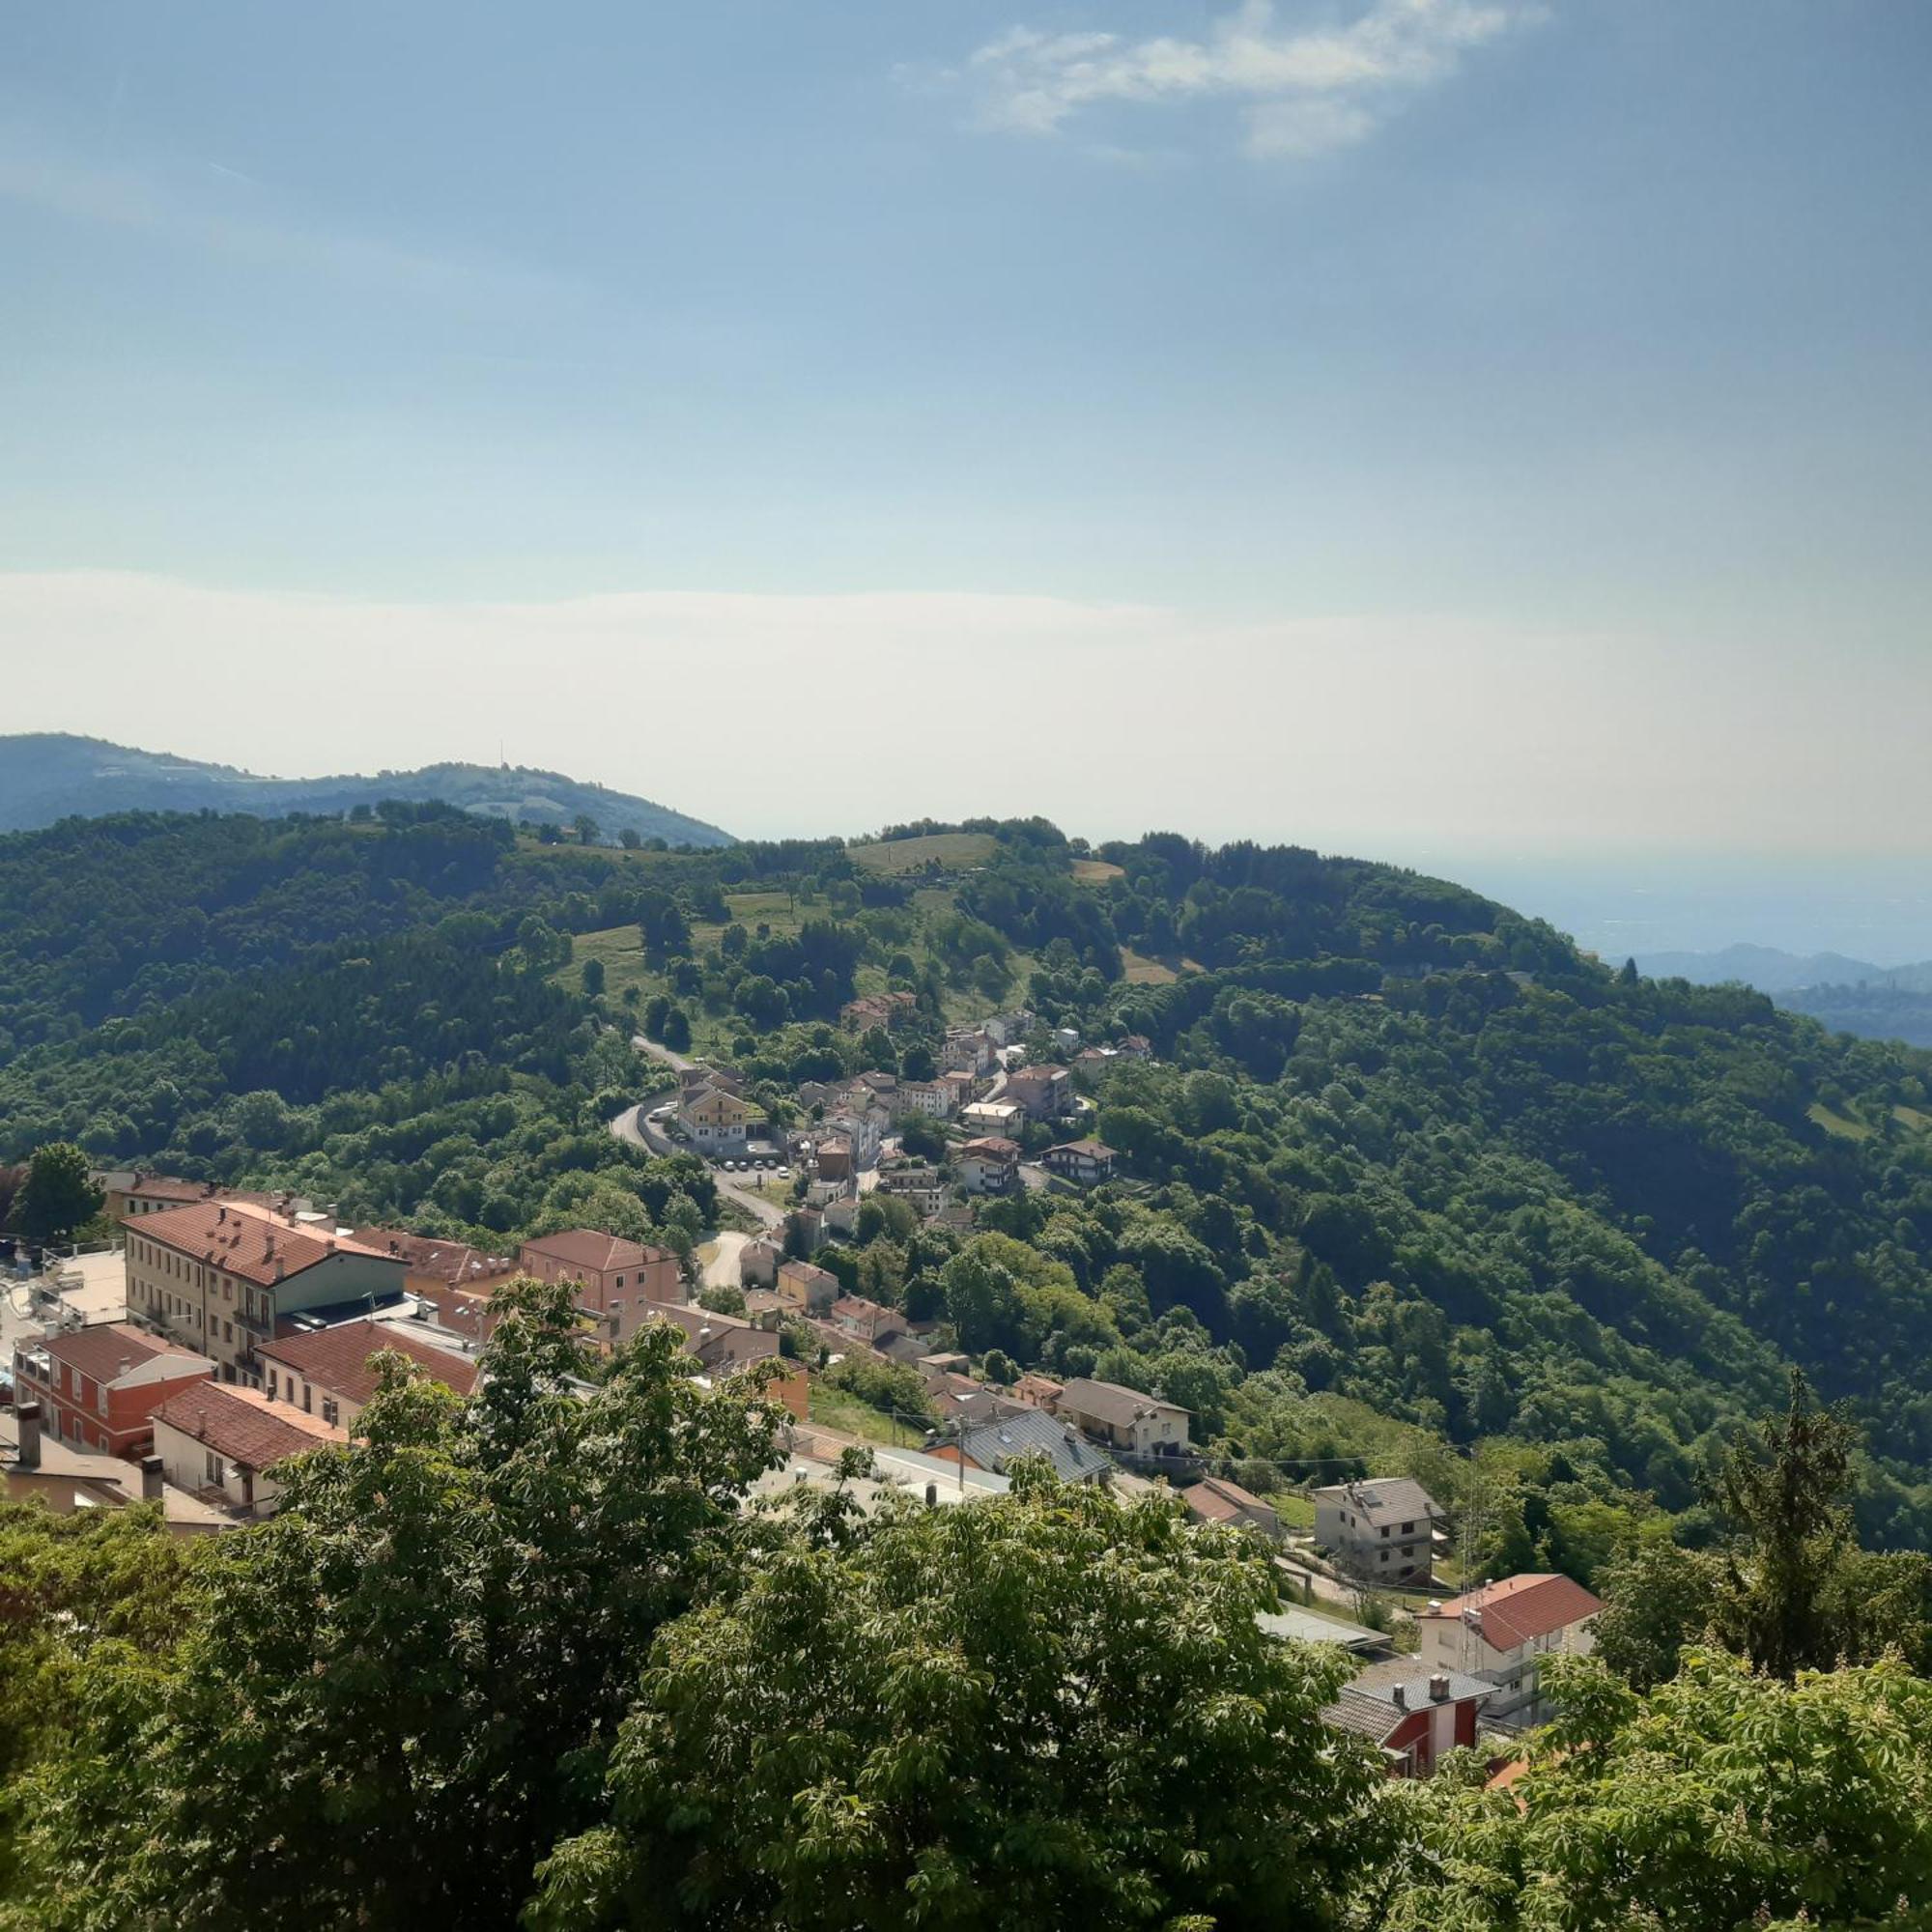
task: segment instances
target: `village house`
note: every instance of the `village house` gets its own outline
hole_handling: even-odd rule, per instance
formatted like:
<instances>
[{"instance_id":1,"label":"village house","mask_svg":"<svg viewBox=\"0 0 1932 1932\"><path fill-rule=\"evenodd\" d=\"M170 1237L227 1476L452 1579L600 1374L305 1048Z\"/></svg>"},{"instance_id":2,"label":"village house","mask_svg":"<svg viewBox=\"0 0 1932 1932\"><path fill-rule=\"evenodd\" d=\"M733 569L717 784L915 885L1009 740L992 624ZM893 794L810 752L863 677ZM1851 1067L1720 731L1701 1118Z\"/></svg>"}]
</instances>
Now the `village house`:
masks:
<instances>
[{"instance_id":1,"label":"village house","mask_svg":"<svg viewBox=\"0 0 1932 1932\"><path fill-rule=\"evenodd\" d=\"M835 1300L830 1311L832 1319L840 1333L871 1346L893 1333L903 1333L908 1325L901 1312L862 1296L844 1295Z\"/></svg>"},{"instance_id":2,"label":"village house","mask_svg":"<svg viewBox=\"0 0 1932 1932\"><path fill-rule=\"evenodd\" d=\"M982 1421L962 1420L952 1439L936 1445L928 1452L939 1459L1004 1475L1023 1455L1044 1456L1062 1481L1085 1483L1104 1482L1114 1466L1109 1458L1073 1429L1037 1409L1027 1408Z\"/></svg>"},{"instance_id":3,"label":"village house","mask_svg":"<svg viewBox=\"0 0 1932 1932\"><path fill-rule=\"evenodd\" d=\"M128 1315L214 1362L220 1380L259 1388L263 1379L256 1347L275 1334L279 1322L294 1312L394 1302L402 1292L408 1264L399 1257L305 1225L248 1202L210 1201L141 1214L124 1223Z\"/></svg>"},{"instance_id":4,"label":"village house","mask_svg":"<svg viewBox=\"0 0 1932 1932\"><path fill-rule=\"evenodd\" d=\"M840 1024L848 1030L861 1033L878 1026L892 1031L906 1023L917 1012L917 996L907 991L893 991L881 994L863 996L844 1005L840 1010Z\"/></svg>"},{"instance_id":5,"label":"village house","mask_svg":"<svg viewBox=\"0 0 1932 1932\"><path fill-rule=\"evenodd\" d=\"M958 1071L971 1080L990 1074L997 1063L998 1044L984 1029L950 1029L936 1060L943 1072Z\"/></svg>"},{"instance_id":6,"label":"village house","mask_svg":"<svg viewBox=\"0 0 1932 1932\"><path fill-rule=\"evenodd\" d=\"M412 1336L397 1324L362 1319L279 1338L259 1346L266 1368L266 1394L270 1403L279 1402L353 1432L361 1412L380 1383L379 1357L386 1352L402 1355L413 1368L467 1399L474 1389L477 1374L474 1362Z\"/></svg>"},{"instance_id":7,"label":"village house","mask_svg":"<svg viewBox=\"0 0 1932 1932\"><path fill-rule=\"evenodd\" d=\"M120 1509L143 1502L159 1507L166 1529L173 1535L203 1534L233 1527L233 1519L223 1510L168 1482L161 1459L151 1453L136 1459L124 1459L72 1446L43 1435L42 1405L36 1401L22 1401L14 1410L0 1409L0 1500L34 1504L59 1515Z\"/></svg>"},{"instance_id":8,"label":"village house","mask_svg":"<svg viewBox=\"0 0 1932 1932\"><path fill-rule=\"evenodd\" d=\"M793 1313L810 1316L828 1314L842 1292L838 1277L810 1262L795 1259L783 1262L776 1271L775 1292L781 1306Z\"/></svg>"},{"instance_id":9,"label":"village house","mask_svg":"<svg viewBox=\"0 0 1932 1932\"><path fill-rule=\"evenodd\" d=\"M994 1134L968 1141L954 1156L954 1165L962 1191L971 1194L1005 1194L1017 1184L1021 1150L1016 1142Z\"/></svg>"},{"instance_id":10,"label":"village house","mask_svg":"<svg viewBox=\"0 0 1932 1932\"><path fill-rule=\"evenodd\" d=\"M939 1072L938 1083L947 1091L949 1109L948 1118L954 1117L973 1101L980 1083L977 1074L960 1069L946 1069Z\"/></svg>"},{"instance_id":11,"label":"village house","mask_svg":"<svg viewBox=\"0 0 1932 1932\"><path fill-rule=\"evenodd\" d=\"M941 1121L950 1119L959 1103L955 1090L940 1078L929 1081L901 1080L896 1090L895 1108L900 1116L915 1114Z\"/></svg>"},{"instance_id":12,"label":"village house","mask_svg":"<svg viewBox=\"0 0 1932 1932\"><path fill-rule=\"evenodd\" d=\"M822 1183L837 1184L840 1189L852 1179L854 1169L851 1143L841 1136L832 1135L819 1142L814 1152L813 1169L816 1179Z\"/></svg>"},{"instance_id":13,"label":"village house","mask_svg":"<svg viewBox=\"0 0 1932 1932\"><path fill-rule=\"evenodd\" d=\"M1019 1132L1027 1117L1026 1110L1012 1099L974 1101L962 1108L959 1116L960 1123L975 1137L1011 1138Z\"/></svg>"},{"instance_id":14,"label":"village house","mask_svg":"<svg viewBox=\"0 0 1932 1932\"><path fill-rule=\"evenodd\" d=\"M928 1165L888 1167L881 1170L877 1184L877 1192L905 1200L923 1216L936 1213L946 1198L946 1178L940 1171Z\"/></svg>"},{"instance_id":15,"label":"village house","mask_svg":"<svg viewBox=\"0 0 1932 1932\"><path fill-rule=\"evenodd\" d=\"M876 1164L883 1142L892 1125L891 1115L868 1102L855 1106L841 1106L829 1115L823 1124L828 1135L846 1143L854 1171L867 1171Z\"/></svg>"},{"instance_id":16,"label":"village house","mask_svg":"<svg viewBox=\"0 0 1932 1932\"><path fill-rule=\"evenodd\" d=\"M1051 1413L1065 1390L1065 1383L1037 1372L1028 1371L1022 1374L1013 1387L1014 1398L1025 1406L1043 1409Z\"/></svg>"},{"instance_id":17,"label":"village house","mask_svg":"<svg viewBox=\"0 0 1932 1932\"><path fill-rule=\"evenodd\" d=\"M1488 1718L1506 1728L1525 1727L1546 1721L1549 1713L1539 1687L1541 1662L1551 1654L1587 1655L1596 1647L1592 1619L1604 1608L1601 1600L1567 1577L1551 1573L1520 1574L1430 1606L1416 1618L1422 1661L1432 1669L1467 1672L1495 1688Z\"/></svg>"},{"instance_id":18,"label":"village house","mask_svg":"<svg viewBox=\"0 0 1932 1932\"><path fill-rule=\"evenodd\" d=\"M1193 1515L1202 1521L1254 1530L1271 1541L1279 1541L1282 1534L1278 1512L1267 1502L1226 1478L1206 1477L1183 1492L1182 1498Z\"/></svg>"},{"instance_id":19,"label":"village house","mask_svg":"<svg viewBox=\"0 0 1932 1932\"><path fill-rule=\"evenodd\" d=\"M1116 1157L1115 1151L1096 1140L1089 1138L1077 1140L1048 1149L1040 1157L1040 1165L1053 1177L1081 1185L1094 1185L1112 1179Z\"/></svg>"},{"instance_id":20,"label":"village house","mask_svg":"<svg viewBox=\"0 0 1932 1932\"><path fill-rule=\"evenodd\" d=\"M161 1461L168 1483L217 1501L224 1507L258 1516L270 1514L279 1500L282 1486L267 1471L289 1457L323 1446L347 1442L346 1430L318 1416L272 1402L261 1390L208 1380L172 1396L154 1413L155 1452Z\"/></svg>"},{"instance_id":21,"label":"village house","mask_svg":"<svg viewBox=\"0 0 1932 1932\"><path fill-rule=\"evenodd\" d=\"M1118 1051L1122 1056L1141 1060L1151 1059L1152 1055L1151 1041L1145 1035L1129 1034L1117 1043Z\"/></svg>"},{"instance_id":22,"label":"village house","mask_svg":"<svg viewBox=\"0 0 1932 1932\"><path fill-rule=\"evenodd\" d=\"M1043 1121L1058 1119L1073 1111L1075 1098L1070 1072L1063 1065L1041 1064L1017 1068L1007 1077L1006 1095L1022 1108L1029 1118Z\"/></svg>"},{"instance_id":23,"label":"village house","mask_svg":"<svg viewBox=\"0 0 1932 1932\"><path fill-rule=\"evenodd\" d=\"M1142 1456L1179 1453L1187 1446L1190 1411L1156 1395L1151 1395L1118 1384L1079 1378L1065 1383L1053 1403L1051 1411L1063 1422L1069 1422L1113 1448Z\"/></svg>"},{"instance_id":24,"label":"village house","mask_svg":"<svg viewBox=\"0 0 1932 1932\"><path fill-rule=\"evenodd\" d=\"M579 1308L599 1322L603 1338L615 1344L628 1340L644 1319L644 1304L683 1302L688 1294L677 1257L669 1251L588 1229L577 1229L526 1241L519 1251L519 1268L541 1281L577 1283Z\"/></svg>"},{"instance_id":25,"label":"village house","mask_svg":"<svg viewBox=\"0 0 1932 1932\"><path fill-rule=\"evenodd\" d=\"M115 1322L16 1341L13 1366L15 1403L39 1403L46 1435L73 1447L138 1462L153 1446L152 1412L173 1393L215 1376L214 1361L130 1322Z\"/></svg>"},{"instance_id":26,"label":"village house","mask_svg":"<svg viewBox=\"0 0 1932 1932\"><path fill-rule=\"evenodd\" d=\"M982 1024L982 1028L996 1047L1003 1048L1020 1042L1037 1024L1037 1016L1031 1011L1023 1009L989 1016Z\"/></svg>"},{"instance_id":27,"label":"village house","mask_svg":"<svg viewBox=\"0 0 1932 1932\"><path fill-rule=\"evenodd\" d=\"M1476 1745L1478 1713L1492 1693L1489 1684L1463 1673L1430 1668L1413 1658L1397 1658L1368 1664L1341 1690L1334 1703L1324 1708L1321 1716L1334 1728L1362 1738L1378 1749L1388 1774L1395 1778L1427 1778L1442 1757L1452 1749Z\"/></svg>"},{"instance_id":28,"label":"village house","mask_svg":"<svg viewBox=\"0 0 1932 1932\"><path fill-rule=\"evenodd\" d=\"M1349 1482L1314 1491L1316 1509L1315 1541L1346 1574L1367 1580L1393 1583L1427 1581L1433 1573L1435 1529L1442 1513L1418 1483L1406 1478L1381 1478Z\"/></svg>"},{"instance_id":29,"label":"village house","mask_svg":"<svg viewBox=\"0 0 1932 1932\"><path fill-rule=\"evenodd\" d=\"M677 1119L700 1153L712 1158L742 1157L753 1130L762 1128L768 1121L764 1108L721 1086L708 1083L682 1098Z\"/></svg>"},{"instance_id":30,"label":"village house","mask_svg":"<svg viewBox=\"0 0 1932 1932\"><path fill-rule=\"evenodd\" d=\"M406 1265L404 1292L430 1312L430 1319L474 1346L486 1341L495 1324L488 1306L497 1290L517 1274L516 1260L508 1254L491 1254L463 1242L382 1228L355 1228L351 1236L364 1246L402 1259Z\"/></svg>"},{"instance_id":31,"label":"village house","mask_svg":"<svg viewBox=\"0 0 1932 1932\"><path fill-rule=\"evenodd\" d=\"M779 1354L781 1348L779 1335L739 1317L718 1313L689 1304L666 1304L649 1307L646 1318L667 1321L683 1331L685 1350L707 1371L731 1372Z\"/></svg>"},{"instance_id":32,"label":"village house","mask_svg":"<svg viewBox=\"0 0 1932 1932\"><path fill-rule=\"evenodd\" d=\"M681 1100L693 1099L708 1087L741 1096L748 1083L742 1073L730 1066L689 1064L679 1069Z\"/></svg>"},{"instance_id":33,"label":"village house","mask_svg":"<svg viewBox=\"0 0 1932 1932\"><path fill-rule=\"evenodd\" d=\"M770 1239L758 1238L745 1242L738 1255L738 1276L741 1289L774 1288L782 1256L781 1248Z\"/></svg>"}]
</instances>

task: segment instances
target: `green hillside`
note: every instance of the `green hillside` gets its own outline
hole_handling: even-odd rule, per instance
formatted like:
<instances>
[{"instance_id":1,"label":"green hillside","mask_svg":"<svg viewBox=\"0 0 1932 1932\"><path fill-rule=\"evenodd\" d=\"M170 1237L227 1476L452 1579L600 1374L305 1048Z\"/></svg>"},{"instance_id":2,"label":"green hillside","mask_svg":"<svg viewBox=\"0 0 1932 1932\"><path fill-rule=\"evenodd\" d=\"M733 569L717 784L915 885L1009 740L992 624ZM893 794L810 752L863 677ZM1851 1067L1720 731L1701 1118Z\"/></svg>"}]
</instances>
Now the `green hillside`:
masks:
<instances>
[{"instance_id":1,"label":"green hillside","mask_svg":"<svg viewBox=\"0 0 1932 1932\"><path fill-rule=\"evenodd\" d=\"M1697 1536L1706 1476L1740 1419L1774 1403L1790 1362L1858 1409L1871 1441L1860 1506L1868 1532L1897 1544L1932 1531L1932 1057L1833 1036L1747 989L1654 982L1588 961L1561 934L1455 885L1360 860L1159 836L1087 850L1037 820L919 829L973 859L961 871L895 870L831 839L659 854L542 845L431 805L362 824L132 815L0 838L0 1160L71 1137L99 1159L299 1186L357 1216L493 1241L569 1218L648 1230L710 1213L710 1182L693 1163L647 1162L604 1129L652 1080L624 1042L640 1024L731 1057L781 1120L800 1081L925 1063L947 1023L1021 1002L1093 1041L1146 1035L1156 1059L1081 1074L1123 1174L1094 1194L1039 1193L983 1208L977 1228L919 1227L881 1209L835 1264L867 1293L949 1319L968 1350L1170 1392L1219 1454L1293 1472L1401 1462L1459 1498L1479 1471L1485 1532L1503 1560L1590 1572L1653 1511ZM917 995L913 1023L888 1039L837 1026L854 993L897 987Z\"/></svg>"},{"instance_id":2,"label":"green hillside","mask_svg":"<svg viewBox=\"0 0 1932 1932\"><path fill-rule=\"evenodd\" d=\"M581 813L595 821L600 838L612 840L625 831L672 845L717 846L729 842L728 835L712 825L644 799L551 772L521 767L441 763L412 771L297 780L280 779L66 734L0 736L0 830L35 829L72 815L93 816L136 810L243 811L270 817L296 811L339 813L390 799L441 803L514 822L571 826Z\"/></svg>"}]
</instances>

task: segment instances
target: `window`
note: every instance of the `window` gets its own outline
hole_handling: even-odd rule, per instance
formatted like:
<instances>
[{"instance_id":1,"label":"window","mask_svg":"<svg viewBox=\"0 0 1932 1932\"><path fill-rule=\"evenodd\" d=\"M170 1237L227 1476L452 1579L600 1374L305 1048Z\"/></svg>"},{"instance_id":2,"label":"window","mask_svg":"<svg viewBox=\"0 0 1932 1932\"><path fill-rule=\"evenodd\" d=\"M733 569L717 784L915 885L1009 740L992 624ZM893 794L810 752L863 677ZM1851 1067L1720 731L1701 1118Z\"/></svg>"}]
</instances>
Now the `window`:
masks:
<instances>
[{"instance_id":1,"label":"window","mask_svg":"<svg viewBox=\"0 0 1932 1932\"><path fill-rule=\"evenodd\" d=\"M224 1340L232 1345L234 1339L234 1331L232 1321L223 1321L222 1326Z\"/></svg>"},{"instance_id":2,"label":"window","mask_svg":"<svg viewBox=\"0 0 1932 1932\"><path fill-rule=\"evenodd\" d=\"M622 1290L624 1286L624 1280L623 1275L619 1274L614 1277L614 1287L618 1290Z\"/></svg>"},{"instance_id":3,"label":"window","mask_svg":"<svg viewBox=\"0 0 1932 1932\"><path fill-rule=\"evenodd\" d=\"M1405 1537L1408 1536L1412 1534L1414 1529L1414 1524L1411 1520L1402 1525L1402 1532Z\"/></svg>"},{"instance_id":4,"label":"window","mask_svg":"<svg viewBox=\"0 0 1932 1932\"><path fill-rule=\"evenodd\" d=\"M1379 1533L1381 1538L1386 1539L1390 1536L1390 1526L1385 1524L1380 1527Z\"/></svg>"},{"instance_id":5,"label":"window","mask_svg":"<svg viewBox=\"0 0 1932 1932\"><path fill-rule=\"evenodd\" d=\"M327 1424L333 1425L338 1422L338 1404L334 1398L326 1396L323 1403L322 1417Z\"/></svg>"},{"instance_id":6,"label":"window","mask_svg":"<svg viewBox=\"0 0 1932 1932\"><path fill-rule=\"evenodd\" d=\"M1386 1549L1378 1551L1378 1561L1385 1563L1389 1560L1390 1552Z\"/></svg>"}]
</instances>

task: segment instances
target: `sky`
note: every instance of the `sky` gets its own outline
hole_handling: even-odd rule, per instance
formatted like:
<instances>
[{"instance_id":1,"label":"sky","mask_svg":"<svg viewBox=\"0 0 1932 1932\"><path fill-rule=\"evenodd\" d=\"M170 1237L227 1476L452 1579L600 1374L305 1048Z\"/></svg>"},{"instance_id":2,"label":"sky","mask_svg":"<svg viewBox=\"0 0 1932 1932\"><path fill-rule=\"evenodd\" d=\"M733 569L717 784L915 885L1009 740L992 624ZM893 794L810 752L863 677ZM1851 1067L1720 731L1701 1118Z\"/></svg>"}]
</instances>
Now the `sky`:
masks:
<instances>
[{"instance_id":1,"label":"sky","mask_svg":"<svg viewBox=\"0 0 1932 1932\"><path fill-rule=\"evenodd\" d=\"M1905 873L1931 855L1932 527L1932 11L1919 0L561 0L63 1L0 14L0 729L71 729L293 776L499 754L642 792L747 833L848 831L924 814L1039 810L1094 838L1162 828L1313 843L1473 873L1636 863Z\"/></svg>"}]
</instances>

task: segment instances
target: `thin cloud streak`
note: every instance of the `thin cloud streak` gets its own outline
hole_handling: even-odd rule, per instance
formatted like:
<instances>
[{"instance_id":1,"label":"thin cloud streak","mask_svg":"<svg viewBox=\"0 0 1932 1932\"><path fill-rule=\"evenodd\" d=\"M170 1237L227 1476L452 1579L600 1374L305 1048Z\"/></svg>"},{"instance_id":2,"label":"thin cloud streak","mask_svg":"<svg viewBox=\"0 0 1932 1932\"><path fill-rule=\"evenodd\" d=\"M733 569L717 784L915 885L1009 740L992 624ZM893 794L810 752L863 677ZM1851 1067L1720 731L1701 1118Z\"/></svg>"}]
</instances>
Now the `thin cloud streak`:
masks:
<instances>
[{"instance_id":1,"label":"thin cloud streak","mask_svg":"<svg viewBox=\"0 0 1932 1932\"><path fill-rule=\"evenodd\" d=\"M1280 24L1271 0L1245 0L1199 41L1161 36L1134 42L1107 32L1051 33L1020 25L980 47L953 76L974 95L982 127L1037 136L1061 133L1075 117L1096 107L1228 99L1239 104L1246 151L1257 159L1309 158L1364 141L1420 92L1452 76L1465 55L1543 16L1535 0L1374 0L1345 26L1292 28Z\"/></svg>"}]
</instances>

